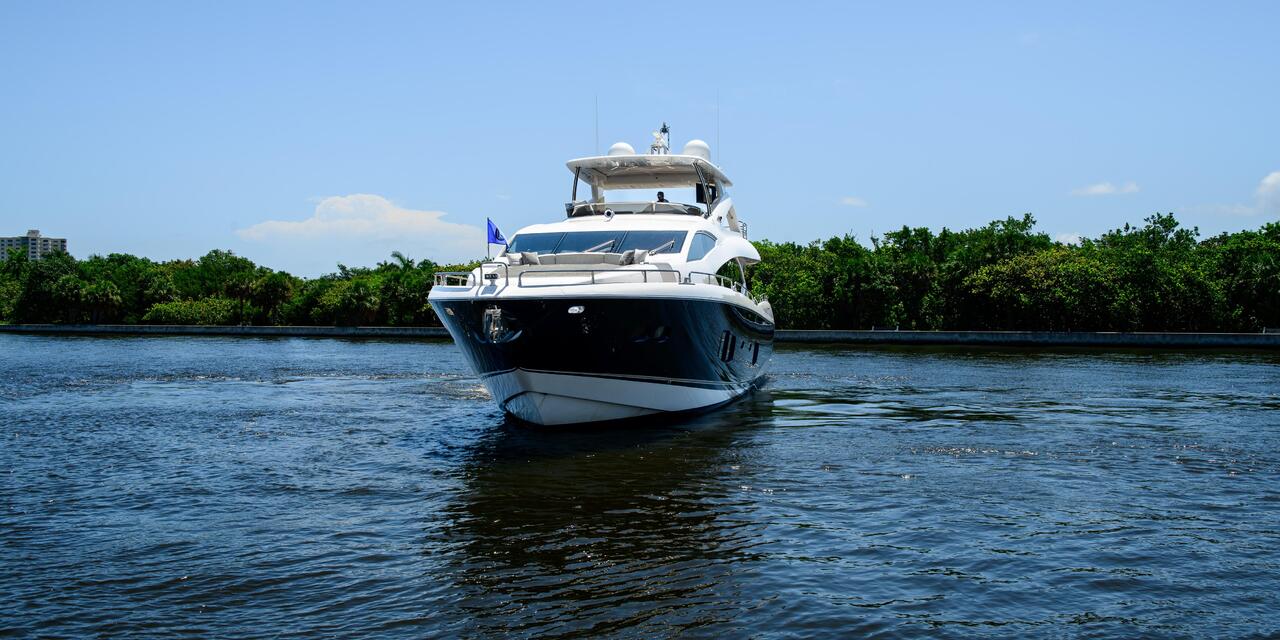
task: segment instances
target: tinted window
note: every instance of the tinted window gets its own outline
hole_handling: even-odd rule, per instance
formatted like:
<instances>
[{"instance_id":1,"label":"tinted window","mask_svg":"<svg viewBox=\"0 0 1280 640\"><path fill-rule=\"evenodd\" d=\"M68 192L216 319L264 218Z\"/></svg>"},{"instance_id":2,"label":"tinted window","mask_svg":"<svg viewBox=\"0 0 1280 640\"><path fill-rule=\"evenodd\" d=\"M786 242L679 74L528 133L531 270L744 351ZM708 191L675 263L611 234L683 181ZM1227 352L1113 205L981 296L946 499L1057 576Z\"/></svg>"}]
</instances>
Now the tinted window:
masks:
<instances>
[{"instance_id":1,"label":"tinted window","mask_svg":"<svg viewBox=\"0 0 1280 640\"><path fill-rule=\"evenodd\" d=\"M592 249L597 252L618 252L616 246L624 233L617 232L602 231L600 232L583 232L565 233L564 237L556 251L558 253L584 252Z\"/></svg>"},{"instance_id":2,"label":"tinted window","mask_svg":"<svg viewBox=\"0 0 1280 640\"><path fill-rule=\"evenodd\" d=\"M682 251L687 232L683 231L630 231L624 236L620 244L614 251L624 251L633 249L651 251L661 249L655 253L678 253Z\"/></svg>"},{"instance_id":3,"label":"tinted window","mask_svg":"<svg viewBox=\"0 0 1280 640\"><path fill-rule=\"evenodd\" d=\"M712 235L704 232L698 232L694 237L690 250L688 259L691 261L701 259L714 248L716 241Z\"/></svg>"},{"instance_id":4,"label":"tinted window","mask_svg":"<svg viewBox=\"0 0 1280 640\"><path fill-rule=\"evenodd\" d=\"M630 249L645 250L662 249L656 253L677 253L681 251L687 234L685 231L657 231L546 233L532 233L516 235L511 241L508 252L535 252L544 254L557 253L584 252L590 249L600 252L610 252L619 253Z\"/></svg>"},{"instance_id":5,"label":"tinted window","mask_svg":"<svg viewBox=\"0 0 1280 640\"><path fill-rule=\"evenodd\" d=\"M517 235L513 238L507 251L516 252L554 253L564 233L533 233Z\"/></svg>"}]
</instances>

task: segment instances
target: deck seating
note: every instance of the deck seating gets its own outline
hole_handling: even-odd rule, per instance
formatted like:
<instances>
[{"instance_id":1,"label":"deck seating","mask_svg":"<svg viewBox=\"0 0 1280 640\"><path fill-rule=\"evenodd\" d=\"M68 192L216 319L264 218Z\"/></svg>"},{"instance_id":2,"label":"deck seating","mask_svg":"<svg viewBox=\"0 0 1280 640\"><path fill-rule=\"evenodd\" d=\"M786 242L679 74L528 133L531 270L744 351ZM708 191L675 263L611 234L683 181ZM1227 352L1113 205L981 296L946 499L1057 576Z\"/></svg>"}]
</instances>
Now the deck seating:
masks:
<instances>
[{"instance_id":1,"label":"deck seating","mask_svg":"<svg viewBox=\"0 0 1280 640\"><path fill-rule=\"evenodd\" d=\"M637 252L630 251L623 253L608 253L602 252L580 253L541 254L526 252L505 256L510 264L514 266L588 266L592 265L621 266L635 263Z\"/></svg>"}]
</instances>

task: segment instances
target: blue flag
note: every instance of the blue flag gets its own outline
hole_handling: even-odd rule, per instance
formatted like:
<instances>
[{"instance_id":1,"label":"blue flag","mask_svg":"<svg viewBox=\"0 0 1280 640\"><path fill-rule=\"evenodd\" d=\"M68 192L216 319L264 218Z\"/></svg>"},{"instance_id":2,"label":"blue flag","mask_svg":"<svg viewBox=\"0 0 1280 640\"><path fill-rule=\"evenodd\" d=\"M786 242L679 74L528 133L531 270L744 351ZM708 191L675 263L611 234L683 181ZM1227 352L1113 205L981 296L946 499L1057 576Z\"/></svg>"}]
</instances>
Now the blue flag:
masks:
<instances>
[{"instance_id":1,"label":"blue flag","mask_svg":"<svg viewBox=\"0 0 1280 640\"><path fill-rule=\"evenodd\" d=\"M507 245L507 241L498 228L490 219L487 219L488 235L488 244L500 244Z\"/></svg>"}]
</instances>

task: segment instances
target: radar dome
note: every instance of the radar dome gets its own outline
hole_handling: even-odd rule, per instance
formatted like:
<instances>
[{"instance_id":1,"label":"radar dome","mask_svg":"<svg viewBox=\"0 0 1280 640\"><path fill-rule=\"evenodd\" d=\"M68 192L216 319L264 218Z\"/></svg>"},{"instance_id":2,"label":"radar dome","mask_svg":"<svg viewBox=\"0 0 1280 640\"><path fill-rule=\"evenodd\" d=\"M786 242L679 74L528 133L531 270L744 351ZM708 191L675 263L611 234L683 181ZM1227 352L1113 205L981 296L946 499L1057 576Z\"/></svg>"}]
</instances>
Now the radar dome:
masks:
<instances>
[{"instance_id":1,"label":"radar dome","mask_svg":"<svg viewBox=\"0 0 1280 640\"><path fill-rule=\"evenodd\" d=\"M631 155L635 154L634 148L626 142L615 142L609 149L607 154L608 156Z\"/></svg>"},{"instance_id":2,"label":"radar dome","mask_svg":"<svg viewBox=\"0 0 1280 640\"><path fill-rule=\"evenodd\" d=\"M699 139L695 139L688 142L685 146L683 151L683 155L696 156L708 161L712 159L709 145L705 142Z\"/></svg>"}]
</instances>

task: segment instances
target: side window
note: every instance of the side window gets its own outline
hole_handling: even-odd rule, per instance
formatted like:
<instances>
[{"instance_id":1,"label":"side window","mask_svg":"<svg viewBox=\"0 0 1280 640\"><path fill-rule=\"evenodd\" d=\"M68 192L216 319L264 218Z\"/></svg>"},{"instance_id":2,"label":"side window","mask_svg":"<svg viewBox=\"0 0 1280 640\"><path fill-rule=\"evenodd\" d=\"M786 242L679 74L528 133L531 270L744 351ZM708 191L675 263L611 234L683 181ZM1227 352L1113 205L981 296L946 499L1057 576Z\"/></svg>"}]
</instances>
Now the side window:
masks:
<instances>
[{"instance_id":1,"label":"side window","mask_svg":"<svg viewBox=\"0 0 1280 640\"><path fill-rule=\"evenodd\" d=\"M715 238L711 234L704 232L698 232L693 239L689 253L688 260L692 261L699 260L706 256L715 246L716 242Z\"/></svg>"}]
</instances>

